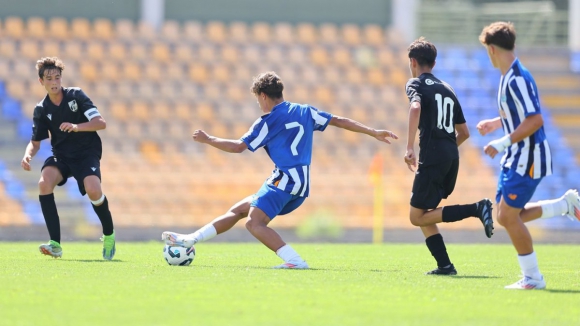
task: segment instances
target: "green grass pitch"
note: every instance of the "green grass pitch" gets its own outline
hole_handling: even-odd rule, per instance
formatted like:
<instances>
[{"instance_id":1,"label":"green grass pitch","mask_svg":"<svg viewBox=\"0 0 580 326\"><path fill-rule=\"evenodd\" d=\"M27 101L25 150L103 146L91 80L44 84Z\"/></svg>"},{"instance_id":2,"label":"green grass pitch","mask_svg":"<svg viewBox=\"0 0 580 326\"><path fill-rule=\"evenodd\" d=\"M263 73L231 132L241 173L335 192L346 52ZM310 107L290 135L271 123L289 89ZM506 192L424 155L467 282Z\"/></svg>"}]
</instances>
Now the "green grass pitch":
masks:
<instances>
[{"instance_id":1,"label":"green grass pitch","mask_svg":"<svg viewBox=\"0 0 580 326\"><path fill-rule=\"evenodd\" d=\"M159 242L139 243L118 243L116 258L110 262L101 260L101 243L63 243L64 257L57 260L39 254L36 243L0 243L0 317L2 325L363 325L580 325L580 247L569 245L536 245L541 270L547 279L548 290L521 291L505 290L503 286L519 280L519 270L514 250L510 245L448 244L448 251L460 274L452 277L423 275L436 265L423 244L296 244L292 246L310 263L312 270L274 270L269 268L280 263L279 259L259 243L206 243L196 246L197 256L190 267L168 266L162 258L163 245Z\"/></svg>"}]
</instances>

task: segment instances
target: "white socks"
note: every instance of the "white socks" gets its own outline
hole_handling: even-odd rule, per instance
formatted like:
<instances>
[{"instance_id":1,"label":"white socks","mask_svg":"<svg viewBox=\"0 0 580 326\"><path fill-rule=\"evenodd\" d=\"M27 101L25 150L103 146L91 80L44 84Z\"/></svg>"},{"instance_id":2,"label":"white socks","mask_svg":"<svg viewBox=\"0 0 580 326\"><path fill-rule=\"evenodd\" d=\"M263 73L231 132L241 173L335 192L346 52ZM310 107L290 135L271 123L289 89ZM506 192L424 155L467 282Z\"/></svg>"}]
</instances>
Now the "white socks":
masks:
<instances>
[{"instance_id":1,"label":"white socks","mask_svg":"<svg viewBox=\"0 0 580 326\"><path fill-rule=\"evenodd\" d=\"M191 236L192 236L194 240L194 244L198 242L203 242L208 240L216 236L217 232L214 226L211 223L204 226L198 230L194 232Z\"/></svg>"},{"instance_id":2,"label":"white socks","mask_svg":"<svg viewBox=\"0 0 580 326\"><path fill-rule=\"evenodd\" d=\"M522 273L526 276L536 280L541 280L542 276L539 270L538 265L536 254L535 252L531 252L533 253L524 256L518 255L518 259L521 269Z\"/></svg>"},{"instance_id":3,"label":"white socks","mask_svg":"<svg viewBox=\"0 0 580 326\"><path fill-rule=\"evenodd\" d=\"M568 205L564 197L556 199L539 201L540 206L541 204L542 212L541 218L550 218L562 215L568 213Z\"/></svg>"},{"instance_id":4,"label":"white socks","mask_svg":"<svg viewBox=\"0 0 580 326\"><path fill-rule=\"evenodd\" d=\"M276 251L276 254L282 259L286 262L289 263L303 262L303 260L300 256L290 245L287 244L282 247Z\"/></svg>"}]
</instances>

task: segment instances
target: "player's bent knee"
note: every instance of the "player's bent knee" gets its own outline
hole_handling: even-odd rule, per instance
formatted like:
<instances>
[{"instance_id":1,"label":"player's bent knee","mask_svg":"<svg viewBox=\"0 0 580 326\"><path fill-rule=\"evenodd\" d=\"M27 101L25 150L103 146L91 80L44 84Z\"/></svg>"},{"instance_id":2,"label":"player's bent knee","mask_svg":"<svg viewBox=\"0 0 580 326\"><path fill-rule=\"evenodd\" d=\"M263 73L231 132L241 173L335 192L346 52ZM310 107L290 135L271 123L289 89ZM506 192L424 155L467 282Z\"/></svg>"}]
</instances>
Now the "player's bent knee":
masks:
<instances>
[{"instance_id":1,"label":"player's bent knee","mask_svg":"<svg viewBox=\"0 0 580 326\"><path fill-rule=\"evenodd\" d=\"M48 194L52 193L56 185L54 182L51 182L41 178L38 183L39 191L42 194Z\"/></svg>"}]
</instances>

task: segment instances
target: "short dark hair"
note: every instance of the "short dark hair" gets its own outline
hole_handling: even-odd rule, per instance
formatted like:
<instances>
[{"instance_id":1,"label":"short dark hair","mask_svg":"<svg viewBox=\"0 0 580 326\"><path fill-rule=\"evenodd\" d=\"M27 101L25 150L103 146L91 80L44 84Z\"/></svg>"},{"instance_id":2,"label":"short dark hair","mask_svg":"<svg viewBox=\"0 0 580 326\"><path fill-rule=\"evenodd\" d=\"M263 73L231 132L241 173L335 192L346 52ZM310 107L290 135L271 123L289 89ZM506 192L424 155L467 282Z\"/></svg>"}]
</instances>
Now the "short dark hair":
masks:
<instances>
[{"instance_id":1,"label":"short dark hair","mask_svg":"<svg viewBox=\"0 0 580 326\"><path fill-rule=\"evenodd\" d=\"M515 45L516 37L516 33L514 25L510 22L495 22L485 27L484 27L479 37L479 41L484 45L488 45L492 44L499 47L510 51L514 49Z\"/></svg>"},{"instance_id":2,"label":"short dark hair","mask_svg":"<svg viewBox=\"0 0 580 326\"><path fill-rule=\"evenodd\" d=\"M251 88L251 92L256 95L263 93L267 96L272 99L278 99L283 97L282 93L284 88L283 82L275 72L271 71L270 72L266 72L259 75L254 78L252 87Z\"/></svg>"},{"instance_id":3,"label":"short dark hair","mask_svg":"<svg viewBox=\"0 0 580 326\"><path fill-rule=\"evenodd\" d=\"M433 69L437 55L437 50L434 44L428 41L424 37L420 37L411 43L408 48L408 56L411 60L411 58L416 59L420 66L428 66Z\"/></svg>"},{"instance_id":4,"label":"short dark hair","mask_svg":"<svg viewBox=\"0 0 580 326\"><path fill-rule=\"evenodd\" d=\"M58 58L56 57L44 57L40 59L39 59L36 64L36 68L38 71L38 75L40 79L43 79L45 71L57 69L61 74L65 67L64 63Z\"/></svg>"}]
</instances>

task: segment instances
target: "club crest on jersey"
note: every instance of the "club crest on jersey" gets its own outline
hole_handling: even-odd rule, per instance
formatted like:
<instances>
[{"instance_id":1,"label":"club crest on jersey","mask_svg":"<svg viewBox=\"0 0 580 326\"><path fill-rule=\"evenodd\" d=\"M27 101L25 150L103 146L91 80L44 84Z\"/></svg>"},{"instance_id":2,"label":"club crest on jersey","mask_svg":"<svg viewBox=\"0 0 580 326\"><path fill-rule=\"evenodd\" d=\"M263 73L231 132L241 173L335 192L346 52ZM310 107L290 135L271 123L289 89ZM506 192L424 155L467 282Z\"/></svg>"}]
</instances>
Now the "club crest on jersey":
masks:
<instances>
[{"instance_id":1,"label":"club crest on jersey","mask_svg":"<svg viewBox=\"0 0 580 326\"><path fill-rule=\"evenodd\" d=\"M503 109L500 109L499 112L500 116L502 119L506 119L507 117Z\"/></svg>"},{"instance_id":2,"label":"club crest on jersey","mask_svg":"<svg viewBox=\"0 0 580 326\"><path fill-rule=\"evenodd\" d=\"M77 112L78 110L78 106L76 100L71 100L73 101L68 102L69 108L70 108L72 112Z\"/></svg>"}]
</instances>

